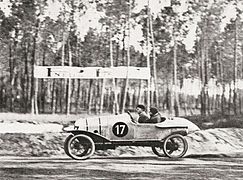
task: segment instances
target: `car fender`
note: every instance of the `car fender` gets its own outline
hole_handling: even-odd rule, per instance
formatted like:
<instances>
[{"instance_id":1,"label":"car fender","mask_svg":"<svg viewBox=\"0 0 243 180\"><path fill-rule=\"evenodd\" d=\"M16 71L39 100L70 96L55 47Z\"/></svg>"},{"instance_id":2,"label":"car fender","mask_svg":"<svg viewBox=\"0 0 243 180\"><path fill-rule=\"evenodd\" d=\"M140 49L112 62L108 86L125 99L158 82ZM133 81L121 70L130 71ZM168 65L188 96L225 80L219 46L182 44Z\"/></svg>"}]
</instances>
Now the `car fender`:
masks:
<instances>
[{"instance_id":1,"label":"car fender","mask_svg":"<svg viewBox=\"0 0 243 180\"><path fill-rule=\"evenodd\" d=\"M99 143L103 142L102 143L106 142L110 142L110 140L109 140L103 136L99 134L87 131L79 130L67 130L69 131L64 131L70 133L74 135L83 134L89 136L95 143Z\"/></svg>"}]
</instances>

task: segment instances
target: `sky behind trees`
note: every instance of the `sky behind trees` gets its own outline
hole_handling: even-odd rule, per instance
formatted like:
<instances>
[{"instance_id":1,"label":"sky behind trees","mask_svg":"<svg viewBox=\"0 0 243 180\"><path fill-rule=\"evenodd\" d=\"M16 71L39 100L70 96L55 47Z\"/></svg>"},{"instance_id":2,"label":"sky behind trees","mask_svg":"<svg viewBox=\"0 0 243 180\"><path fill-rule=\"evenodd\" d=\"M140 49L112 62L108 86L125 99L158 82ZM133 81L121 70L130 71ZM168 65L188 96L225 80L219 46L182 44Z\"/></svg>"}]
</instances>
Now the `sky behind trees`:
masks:
<instances>
[{"instance_id":1,"label":"sky behind trees","mask_svg":"<svg viewBox=\"0 0 243 180\"><path fill-rule=\"evenodd\" d=\"M76 13L74 19L77 26L77 30L79 37L83 40L90 28L94 28L99 32L104 31L101 23L99 22L100 18L105 17L105 12L98 11L96 7L95 1L83 0L84 4L87 6L85 12ZM183 19L182 14L189 10L193 1L187 0L181 0L179 4L173 6L171 4L171 0L151 0L150 5L151 13L156 17L165 7L169 7L171 6L177 11L179 18ZM66 4L66 0L47 0L47 5L44 7L45 11L42 18L49 17L54 20L57 20L59 16L65 12L64 18L68 19L68 12L71 13L71 8ZM220 0L216 2L225 2L222 12L221 16L219 17L221 21L220 26L220 30L223 31L227 24L229 24L231 20L235 20L237 12L237 8L239 9L243 9L243 1L230 1ZM188 51L192 50L195 44L197 27L197 23L201 21L201 12L197 12L192 16L193 20L187 22L187 26L188 32L186 36L183 40L184 45L185 44ZM137 25L131 29L131 43L135 48L137 50L142 51L142 50L138 42L144 39L142 32L142 25ZM11 16L11 2L8 0L2 0L0 3L0 8L5 14L5 16ZM148 4L148 0L135 0L135 6L132 12L140 12ZM207 7L204 7L210 9L215 0L207 0ZM105 3L105 0L99 1L104 3Z\"/></svg>"}]
</instances>

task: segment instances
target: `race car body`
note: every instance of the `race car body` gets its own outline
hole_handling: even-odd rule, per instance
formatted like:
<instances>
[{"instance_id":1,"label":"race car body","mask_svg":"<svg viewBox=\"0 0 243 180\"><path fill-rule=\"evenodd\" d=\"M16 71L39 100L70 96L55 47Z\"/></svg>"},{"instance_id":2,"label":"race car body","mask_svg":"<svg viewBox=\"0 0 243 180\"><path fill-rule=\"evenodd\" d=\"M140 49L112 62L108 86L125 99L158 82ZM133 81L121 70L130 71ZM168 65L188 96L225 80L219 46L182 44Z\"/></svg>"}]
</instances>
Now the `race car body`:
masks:
<instances>
[{"instance_id":1,"label":"race car body","mask_svg":"<svg viewBox=\"0 0 243 180\"><path fill-rule=\"evenodd\" d=\"M143 124L137 123L133 120L129 114L122 114L116 115L103 116L88 118L81 118L75 122L74 126L63 129L67 132L72 133L67 138L64 144L64 147L66 154L75 159L86 159L90 157L95 150L102 149L107 149L114 148L118 146L151 146L154 153L161 157L162 155L157 148L160 148L166 156L171 157L175 156L171 153L179 150L178 143L182 144L183 148L181 153L174 157L182 157L186 153L187 149L187 143L183 136L185 136L190 132L199 129L194 124L185 119L181 118L166 118L166 120L160 123L152 124L145 123ZM169 150L168 144L172 144L173 143L178 145ZM80 153L82 148L84 152ZM178 142L174 141L178 138ZM86 149L92 149L89 151ZM164 143L167 142L167 145Z\"/></svg>"}]
</instances>

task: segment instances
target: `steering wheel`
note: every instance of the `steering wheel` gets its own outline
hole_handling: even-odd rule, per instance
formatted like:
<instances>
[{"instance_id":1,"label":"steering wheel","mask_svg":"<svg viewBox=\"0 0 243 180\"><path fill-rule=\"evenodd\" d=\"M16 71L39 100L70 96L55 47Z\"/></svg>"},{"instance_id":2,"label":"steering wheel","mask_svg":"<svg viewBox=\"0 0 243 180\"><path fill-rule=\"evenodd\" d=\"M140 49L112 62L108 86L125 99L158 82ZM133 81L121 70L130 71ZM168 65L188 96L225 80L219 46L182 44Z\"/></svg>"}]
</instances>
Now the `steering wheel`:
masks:
<instances>
[{"instance_id":1,"label":"steering wheel","mask_svg":"<svg viewBox=\"0 0 243 180\"><path fill-rule=\"evenodd\" d=\"M130 112L131 111L127 111L128 115L130 116L131 120L133 123L137 123L134 119Z\"/></svg>"}]
</instances>

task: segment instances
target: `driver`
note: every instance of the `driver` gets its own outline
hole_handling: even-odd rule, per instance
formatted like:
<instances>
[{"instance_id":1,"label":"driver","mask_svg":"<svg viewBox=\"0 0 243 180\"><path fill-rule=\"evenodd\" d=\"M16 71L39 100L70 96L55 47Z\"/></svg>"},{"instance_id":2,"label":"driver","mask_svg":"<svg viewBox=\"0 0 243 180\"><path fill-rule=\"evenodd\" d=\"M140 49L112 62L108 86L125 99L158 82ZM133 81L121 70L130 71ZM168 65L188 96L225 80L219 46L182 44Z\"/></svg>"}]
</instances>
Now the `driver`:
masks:
<instances>
[{"instance_id":1,"label":"driver","mask_svg":"<svg viewBox=\"0 0 243 180\"><path fill-rule=\"evenodd\" d=\"M140 104L138 106L137 104L136 110L139 116L138 121L140 123L149 123L149 116L146 114L145 109L146 109L144 105Z\"/></svg>"}]
</instances>

